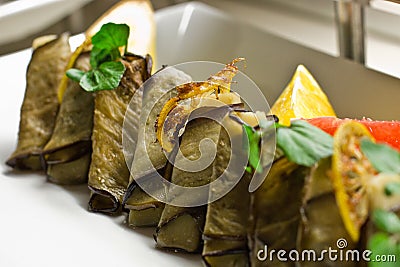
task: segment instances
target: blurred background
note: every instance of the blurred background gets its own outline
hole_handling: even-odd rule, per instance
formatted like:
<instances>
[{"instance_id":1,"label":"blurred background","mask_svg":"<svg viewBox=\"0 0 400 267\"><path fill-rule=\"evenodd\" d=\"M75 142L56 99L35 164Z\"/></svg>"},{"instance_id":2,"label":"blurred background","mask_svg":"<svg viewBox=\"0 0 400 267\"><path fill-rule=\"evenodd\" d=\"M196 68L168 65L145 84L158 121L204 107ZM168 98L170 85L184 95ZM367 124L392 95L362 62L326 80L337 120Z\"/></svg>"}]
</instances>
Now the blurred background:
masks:
<instances>
[{"instance_id":1,"label":"blurred background","mask_svg":"<svg viewBox=\"0 0 400 267\"><path fill-rule=\"evenodd\" d=\"M341 55L362 63L375 69L399 78L400 44L400 5L398 0L264 0L200 0L200 1L229 13L233 17L281 37L330 55L337 56ZM4 0L0 0L0 55L11 53L31 46L32 41L35 37L47 34L55 34L67 31L73 34L82 33L100 15L119 0ZM151 0L155 11L189 1L183 0ZM366 58L359 58L359 47ZM362 34L364 42L360 45L359 34ZM358 25L361 19L363 25Z\"/></svg>"}]
</instances>

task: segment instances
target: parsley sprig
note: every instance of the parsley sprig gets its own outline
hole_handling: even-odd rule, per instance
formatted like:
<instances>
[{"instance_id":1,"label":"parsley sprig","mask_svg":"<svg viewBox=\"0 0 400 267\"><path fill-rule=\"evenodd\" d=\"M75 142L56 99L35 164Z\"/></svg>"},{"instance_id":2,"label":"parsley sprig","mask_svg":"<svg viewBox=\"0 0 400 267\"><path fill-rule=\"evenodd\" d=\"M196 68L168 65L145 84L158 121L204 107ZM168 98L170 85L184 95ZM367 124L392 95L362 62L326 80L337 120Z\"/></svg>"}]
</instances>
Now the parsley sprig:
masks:
<instances>
[{"instance_id":1,"label":"parsley sprig","mask_svg":"<svg viewBox=\"0 0 400 267\"><path fill-rule=\"evenodd\" d=\"M119 84L125 71L125 66L119 60L122 56L119 48L124 48L126 52L129 35L129 26L125 24L121 24L107 23L102 26L99 32L94 35L91 40L93 47L90 56L90 64L92 69L86 72L74 68L67 70L66 75L71 79L78 82L83 89L90 92L93 92L101 90L111 90L116 88Z\"/></svg>"}]
</instances>

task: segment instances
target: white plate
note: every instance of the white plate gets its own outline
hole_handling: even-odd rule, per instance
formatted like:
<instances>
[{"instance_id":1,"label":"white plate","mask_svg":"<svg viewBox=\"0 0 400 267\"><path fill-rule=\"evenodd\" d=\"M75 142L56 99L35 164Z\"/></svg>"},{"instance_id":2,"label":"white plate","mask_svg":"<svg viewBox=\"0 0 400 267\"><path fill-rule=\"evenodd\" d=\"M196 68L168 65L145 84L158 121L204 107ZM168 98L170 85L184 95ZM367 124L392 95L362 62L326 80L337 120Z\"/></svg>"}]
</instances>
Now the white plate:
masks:
<instances>
[{"instance_id":1,"label":"white plate","mask_svg":"<svg viewBox=\"0 0 400 267\"><path fill-rule=\"evenodd\" d=\"M87 212L88 191L85 186L62 187L46 182L45 176L38 174L25 174L12 172L4 163L15 147L18 128L20 106L22 102L25 88L25 71L30 58L30 50L25 50L6 56L0 57L0 82L1 86L0 109L1 126L0 137L0 201L1 205L0 238L0 266L14 267L47 267L94 266L98 267L139 266L187 267L202 266L200 256L168 253L155 249L151 230L147 229L132 230L123 225L124 217L111 217ZM303 63L309 68L325 89L338 113L343 116L368 116L379 119L400 119L400 109L398 103L400 99L400 83L397 79L366 69L359 65L341 59L337 59L298 45L238 22L221 12L199 3L189 3L157 11L158 63L170 65L191 60L211 60L221 62L228 62L235 57L242 56L247 58L247 67L243 70L261 87L271 104L287 83L297 64Z\"/></svg>"}]
</instances>

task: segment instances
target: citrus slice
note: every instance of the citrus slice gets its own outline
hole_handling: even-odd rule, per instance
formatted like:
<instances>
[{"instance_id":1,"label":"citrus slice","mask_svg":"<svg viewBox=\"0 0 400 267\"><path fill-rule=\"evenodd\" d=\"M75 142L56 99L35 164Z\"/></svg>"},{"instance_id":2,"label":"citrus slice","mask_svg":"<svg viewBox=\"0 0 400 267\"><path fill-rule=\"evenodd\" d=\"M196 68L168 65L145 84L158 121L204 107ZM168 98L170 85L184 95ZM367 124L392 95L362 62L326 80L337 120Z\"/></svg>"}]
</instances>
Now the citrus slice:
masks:
<instances>
[{"instance_id":1,"label":"citrus slice","mask_svg":"<svg viewBox=\"0 0 400 267\"><path fill-rule=\"evenodd\" d=\"M332 158L332 181L335 192L336 200L344 225L353 241L357 242L359 239L361 227L368 217L368 197L366 188L367 178L375 174L375 171L366 157L360 150L360 141L365 138L373 140L373 138L365 126L357 122L351 121L347 121L339 127L334 136L334 146Z\"/></svg>"},{"instance_id":2,"label":"citrus slice","mask_svg":"<svg viewBox=\"0 0 400 267\"><path fill-rule=\"evenodd\" d=\"M72 68L76 60L79 56L91 43L91 37L99 31L102 25L111 22L119 24L120 23L125 23L130 27L130 31L127 48L127 51L144 56L149 53L152 57L154 67L156 64L156 29L153 9L149 0L122 0L113 6L100 17L89 27L85 33L86 39L73 53L67 65L67 69ZM66 75L64 75L58 87L58 99L61 104L62 98L66 89L68 79Z\"/></svg>"},{"instance_id":3,"label":"citrus slice","mask_svg":"<svg viewBox=\"0 0 400 267\"><path fill-rule=\"evenodd\" d=\"M271 109L271 114L274 114L278 116L281 124L289 126L290 124L290 119L295 118L311 118L323 116L336 116L336 115L327 97L317 82L310 73L303 65L299 65L296 70L290 82L274 104Z\"/></svg>"}]
</instances>

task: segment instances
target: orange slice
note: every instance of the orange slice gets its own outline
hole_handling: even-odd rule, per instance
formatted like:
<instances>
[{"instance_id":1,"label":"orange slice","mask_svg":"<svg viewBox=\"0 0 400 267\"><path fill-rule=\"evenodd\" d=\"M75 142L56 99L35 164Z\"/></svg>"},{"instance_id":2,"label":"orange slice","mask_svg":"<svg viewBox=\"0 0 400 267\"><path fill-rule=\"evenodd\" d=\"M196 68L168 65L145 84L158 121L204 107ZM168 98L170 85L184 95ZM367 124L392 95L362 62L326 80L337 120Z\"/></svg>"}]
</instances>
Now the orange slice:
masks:
<instances>
[{"instance_id":1,"label":"orange slice","mask_svg":"<svg viewBox=\"0 0 400 267\"><path fill-rule=\"evenodd\" d=\"M302 118L306 119L323 116L336 116L336 115L327 97L317 82L306 68L305 66L299 64L290 82L274 104L271 109L271 114L274 114L278 116L281 124L289 126L290 124L290 119L295 118Z\"/></svg>"},{"instance_id":2,"label":"orange slice","mask_svg":"<svg viewBox=\"0 0 400 267\"><path fill-rule=\"evenodd\" d=\"M366 157L360 150L360 141L365 138L373 140L373 138L365 126L360 123L352 121L349 121L344 123L339 127L334 136L334 146L332 160L332 181L335 192L336 200L344 225L353 241L358 242L360 234L360 229L368 217L368 197L366 184L369 177L375 174L375 171Z\"/></svg>"}]
</instances>

